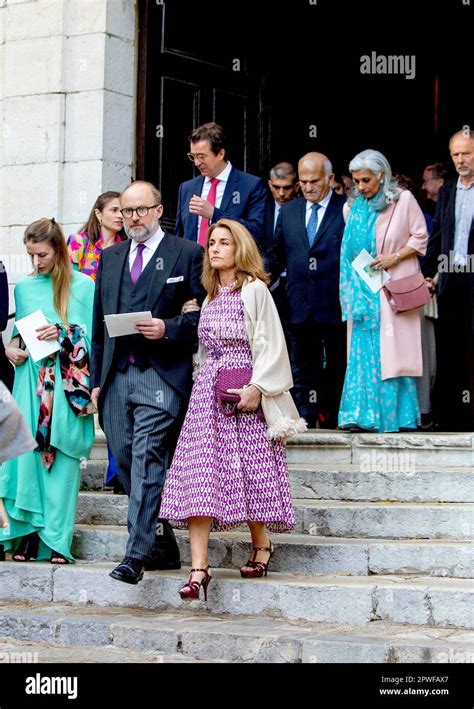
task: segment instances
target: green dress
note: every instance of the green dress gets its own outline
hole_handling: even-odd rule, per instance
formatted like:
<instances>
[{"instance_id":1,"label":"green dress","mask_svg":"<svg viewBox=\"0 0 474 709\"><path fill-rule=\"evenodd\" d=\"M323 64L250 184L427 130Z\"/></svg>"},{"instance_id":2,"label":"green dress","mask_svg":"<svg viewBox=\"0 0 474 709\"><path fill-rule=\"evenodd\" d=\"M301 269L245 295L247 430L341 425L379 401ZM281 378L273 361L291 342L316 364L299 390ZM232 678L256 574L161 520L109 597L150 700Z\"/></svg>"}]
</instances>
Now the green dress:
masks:
<instances>
[{"instance_id":1,"label":"green dress","mask_svg":"<svg viewBox=\"0 0 474 709\"><path fill-rule=\"evenodd\" d=\"M54 463L48 471L43 465L40 452L31 451L4 463L0 468L0 496L4 501L10 523L8 527L0 530L0 544L4 544L6 550L15 549L23 536L35 531L39 533L40 541L38 559L50 559L52 549L73 562L71 548L80 479L80 468L88 459L94 440L94 425L93 414L77 418L68 403L62 385L59 358L57 358L55 368L55 383L51 428L51 444L56 449ZM61 322L54 306L51 274L22 277L15 287L16 320L20 319L40 308L50 323ZM31 356L23 364L16 367L13 395L30 429L35 437L38 421L40 400L37 394L39 368L44 361L33 362ZM94 281L82 273L73 272L68 310L68 323L82 326L89 353L91 341Z\"/></svg>"}]
</instances>

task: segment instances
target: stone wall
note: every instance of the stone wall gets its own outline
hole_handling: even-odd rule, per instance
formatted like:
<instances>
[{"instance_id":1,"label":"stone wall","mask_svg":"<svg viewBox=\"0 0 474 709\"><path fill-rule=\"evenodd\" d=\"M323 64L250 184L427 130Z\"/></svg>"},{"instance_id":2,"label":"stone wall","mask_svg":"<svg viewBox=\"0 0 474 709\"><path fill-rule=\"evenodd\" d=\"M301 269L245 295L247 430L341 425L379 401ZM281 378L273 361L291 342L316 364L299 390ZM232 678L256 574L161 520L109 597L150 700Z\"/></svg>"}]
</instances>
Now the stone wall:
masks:
<instances>
[{"instance_id":1,"label":"stone wall","mask_svg":"<svg viewBox=\"0 0 474 709\"><path fill-rule=\"evenodd\" d=\"M0 111L2 122L1 196L0 205L0 256L6 265L11 286L30 269L22 241L25 226L37 218L54 216L63 226L67 236L84 222L97 195L106 190L119 190L129 183L134 171L135 148L136 24L136 0L0 0Z\"/></svg>"}]
</instances>

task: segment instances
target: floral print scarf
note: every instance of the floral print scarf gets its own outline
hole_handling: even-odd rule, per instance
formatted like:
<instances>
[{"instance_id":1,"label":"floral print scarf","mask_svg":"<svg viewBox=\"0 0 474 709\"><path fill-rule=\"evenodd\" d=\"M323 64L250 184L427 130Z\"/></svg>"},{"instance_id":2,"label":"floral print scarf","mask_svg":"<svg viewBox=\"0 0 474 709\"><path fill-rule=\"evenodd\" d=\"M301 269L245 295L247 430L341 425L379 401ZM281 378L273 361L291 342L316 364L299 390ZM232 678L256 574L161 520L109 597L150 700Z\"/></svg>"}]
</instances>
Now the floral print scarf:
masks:
<instances>
[{"instance_id":1,"label":"floral print scarf","mask_svg":"<svg viewBox=\"0 0 474 709\"><path fill-rule=\"evenodd\" d=\"M89 415L95 411L90 399L91 394L89 384L90 371L89 366L89 354L86 343L83 329L78 325L73 324L66 328L61 324L57 323L59 338L60 350L49 356L39 370L37 394L40 398L40 407L36 435L38 446L36 450L42 452L42 461L45 468L49 470L54 462L55 450L50 441L53 410L56 358L59 357L62 385L68 403L76 417Z\"/></svg>"},{"instance_id":2,"label":"floral print scarf","mask_svg":"<svg viewBox=\"0 0 474 709\"><path fill-rule=\"evenodd\" d=\"M375 222L380 213L373 208L372 202L359 195L353 203L349 213L349 217L344 232L341 247L340 294L340 299L343 321L352 320L365 330L372 329L378 326L380 315L380 297L378 293L374 295L367 285L360 278L352 266L352 262L359 254L362 249L367 250L375 259L376 249Z\"/></svg>"}]
</instances>

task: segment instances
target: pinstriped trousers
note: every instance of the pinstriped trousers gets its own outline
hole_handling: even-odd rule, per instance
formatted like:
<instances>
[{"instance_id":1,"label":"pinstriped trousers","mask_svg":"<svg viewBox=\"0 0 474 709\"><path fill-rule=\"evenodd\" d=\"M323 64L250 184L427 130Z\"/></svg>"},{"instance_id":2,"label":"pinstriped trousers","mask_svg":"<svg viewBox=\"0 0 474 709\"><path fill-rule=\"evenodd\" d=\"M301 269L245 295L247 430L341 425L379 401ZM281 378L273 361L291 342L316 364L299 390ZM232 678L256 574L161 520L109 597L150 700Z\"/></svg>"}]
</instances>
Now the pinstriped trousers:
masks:
<instances>
[{"instance_id":1,"label":"pinstriped trousers","mask_svg":"<svg viewBox=\"0 0 474 709\"><path fill-rule=\"evenodd\" d=\"M146 560L152 553L161 500L168 464L168 454L170 433L183 401L178 392L168 385L152 367L142 371L133 364L129 364L125 372L116 371L109 384L103 403L103 418L105 435L119 468L119 476L129 498L129 503L127 523L129 535L125 556Z\"/></svg>"}]
</instances>

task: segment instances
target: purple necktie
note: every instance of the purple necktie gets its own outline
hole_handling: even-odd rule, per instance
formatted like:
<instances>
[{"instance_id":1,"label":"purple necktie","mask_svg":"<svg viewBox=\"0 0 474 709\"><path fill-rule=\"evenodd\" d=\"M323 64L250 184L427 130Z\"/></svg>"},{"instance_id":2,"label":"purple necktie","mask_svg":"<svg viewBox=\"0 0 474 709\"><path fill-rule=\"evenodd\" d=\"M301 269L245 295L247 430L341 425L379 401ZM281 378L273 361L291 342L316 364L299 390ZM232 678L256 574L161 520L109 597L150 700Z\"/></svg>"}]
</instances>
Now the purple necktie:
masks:
<instances>
[{"instance_id":1,"label":"purple necktie","mask_svg":"<svg viewBox=\"0 0 474 709\"><path fill-rule=\"evenodd\" d=\"M140 243L137 248L137 252L130 273L131 278L133 285L135 285L142 271L143 265L143 251L145 247L145 243Z\"/></svg>"}]
</instances>

